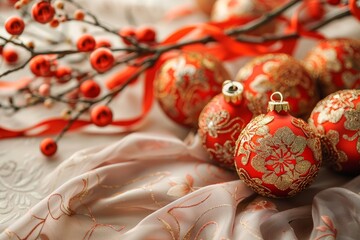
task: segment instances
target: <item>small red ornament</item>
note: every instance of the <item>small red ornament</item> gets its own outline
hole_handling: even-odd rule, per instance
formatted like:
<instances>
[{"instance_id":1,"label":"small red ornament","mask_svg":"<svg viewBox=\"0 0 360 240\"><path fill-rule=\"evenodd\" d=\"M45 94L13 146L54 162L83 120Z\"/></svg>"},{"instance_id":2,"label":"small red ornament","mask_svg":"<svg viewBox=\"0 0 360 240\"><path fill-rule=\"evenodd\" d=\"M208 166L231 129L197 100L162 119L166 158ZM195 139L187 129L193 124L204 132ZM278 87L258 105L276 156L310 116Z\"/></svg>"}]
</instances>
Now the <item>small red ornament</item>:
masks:
<instances>
[{"instance_id":1,"label":"small red ornament","mask_svg":"<svg viewBox=\"0 0 360 240\"><path fill-rule=\"evenodd\" d=\"M13 16L9 18L8 18L5 23L5 28L8 33L14 35L21 35L25 28L25 24L22 18L21 18L17 16Z\"/></svg>"},{"instance_id":2,"label":"small red ornament","mask_svg":"<svg viewBox=\"0 0 360 240\"><path fill-rule=\"evenodd\" d=\"M15 49L9 48L5 48L2 50L2 54L4 61L8 64L16 64L19 58L18 54Z\"/></svg>"},{"instance_id":3,"label":"small red ornament","mask_svg":"<svg viewBox=\"0 0 360 240\"><path fill-rule=\"evenodd\" d=\"M42 1L35 3L32 8L32 16L34 20L40 23L44 24L50 22L53 18L55 14L55 10L50 3L51 2L45 1Z\"/></svg>"},{"instance_id":4,"label":"small red ornament","mask_svg":"<svg viewBox=\"0 0 360 240\"><path fill-rule=\"evenodd\" d=\"M174 121L185 126L198 128L198 118L203 107L216 95L221 92L222 84L224 80L229 79L229 75L219 60L211 55L197 52L180 52L177 56L168 60L162 65L155 78L154 87L155 95L163 111Z\"/></svg>"},{"instance_id":5,"label":"small red ornament","mask_svg":"<svg viewBox=\"0 0 360 240\"><path fill-rule=\"evenodd\" d=\"M360 174L360 90L342 90L329 95L318 103L313 110L309 119L309 124L322 135L323 154L323 158L330 164L333 169L342 173L351 174Z\"/></svg>"},{"instance_id":6,"label":"small red ornament","mask_svg":"<svg viewBox=\"0 0 360 240\"><path fill-rule=\"evenodd\" d=\"M246 125L253 117L253 113L249 110L248 103L242 96L243 94L243 86L238 82L228 80L223 83L222 93L215 96L203 109L199 117L199 134L202 140L203 145L209 153L211 158L227 168L234 169L234 155L235 143L240 133Z\"/></svg>"},{"instance_id":7,"label":"small red ornament","mask_svg":"<svg viewBox=\"0 0 360 240\"><path fill-rule=\"evenodd\" d=\"M39 76L45 77L53 75L53 70L52 72L53 64L49 56L43 55L38 55L31 59L31 60L29 64L30 68L30 69L34 75Z\"/></svg>"},{"instance_id":8,"label":"small red ornament","mask_svg":"<svg viewBox=\"0 0 360 240\"><path fill-rule=\"evenodd\" d=\"M310 52L304 61L307 68L314 78L319 81L323 97L324 97L336 91L343 89L353 89L360 88L360 71L359 67L360 57L360 41L352 39L335 39L331 40L326 40L322 41L312 50Z\"/></svg>"},{"instance_id":9,"label":"small red ornament","mask_svg":"<svg viewBox=\"0 0 360 240\"><path fill-rule=\"evenodd\" d=\"M288 113L289 107L288 102L282 101L282 94L276 91L271 97L269 104L269 112L255 117L244 129L241 133L236 143L235 156L235 164L239 177L250 187L256 192L264 196L273 197L287 197L292 196L305 189L313 181L319 170L321 163L321 145L320 140L312 129L303 120L293 117ZM274 101L273 97L276 93L280 95L280 101Z\"/></svg>"},{"instance_id":10,"label":"small red ornament","mask_svg":"<svg viewBox=\"0 0 360 240\"><path fill-rule=\"evenodd\" d=\"M113 116L112 111L110 108L104 105L97 105L91 110L91 114L90 112L92 122L97 126L102 127L106 126L112 123Z\"/></svg>"},{"instance_id":11,"label":"small red ornament","mask_svg":"<svg viewBox=\"0 0 360 240\"><path fill-rule=\"evenodd\" d=\"M40 144L40 149L42 153L46 156L52 156L56 153L57 149L57 143L51 138L44 138Z\"/></svg>"},{"instance_id":12,"label":"small red ornament","mask_svg":"<svg viewBox=\"0 0 360 240\"><path fill-rule=\"evenodd\" d=\"M91 53L90 58L90 62L92 67L97 71L101 73L109 70L112 68L115 61L114 55L112 54L111 50L110 50L106 48L99 48L97 49Z\"/></svg>"},{"instance_id":13,"label":"small red ornament","mask_svg":"<svg viewBox=\"0 0 360 240\"><path fill-rule=\"evenodd\" d=\"M83 82L82 82L80 86L80 91L84 97L90 98L94 98L98 97L101 91L101 89L99 85L96 81L92 80L87 80Z\"/></svg>"},{"instance_id":14,"label":"small red ornament","mask_svg":"<svg viewBox=\"0 0 360 240\"><path fill-rule=\"evenodd\" d=\"M266 113L266 103L273 92L278 91L282 92L284 96L292 107L291 114L297 117L308 116L317 101L318 97L317 89L314 81L301 63L292 57L286 54L268 54L255 58L240 69L236 77L236 80L240 81L244 86L246 97L249 101L257 103L257 108L260 113Z\"/></svg>"},{"instance_id":15,"label":"small red ornament","mask_svg":"<svg viewBox=\"0 0 360 240\"><path fill-rule=\"evenodd\" d=\"M88 52L94 50L96 46L96 41L94 37L92 35L88 34L83 34L77 41L77 49L82 52Z\"/></svg>"}]
</instances>

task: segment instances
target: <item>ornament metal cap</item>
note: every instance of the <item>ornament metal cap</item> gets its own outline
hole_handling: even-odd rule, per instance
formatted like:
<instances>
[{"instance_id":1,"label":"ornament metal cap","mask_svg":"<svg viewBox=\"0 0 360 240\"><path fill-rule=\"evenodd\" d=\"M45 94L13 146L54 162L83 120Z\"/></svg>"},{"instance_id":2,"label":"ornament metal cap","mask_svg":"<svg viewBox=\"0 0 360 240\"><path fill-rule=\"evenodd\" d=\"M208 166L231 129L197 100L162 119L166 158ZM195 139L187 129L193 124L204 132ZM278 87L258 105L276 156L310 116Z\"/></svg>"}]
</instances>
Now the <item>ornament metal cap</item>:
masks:
<instances>
[{"instance_id":1,"label":"ornament metal cap","mask_svg":"<svg viewBox=\"0 0 360 240\"><path fill-rule=\"evenodd\" d=\"M270 96L270 100L272 100L268 102L268 111L275 111L279 113L279 112L284 111L286 112L290 110L290 107L288 102L287 101L283 101L283 95L279 92L275 92ZM274 96L277 95L280 97L280 101L274 100Z\"/></svg>"},{"instance_id":2,"label":"ornament metal cap","mask_svg":"<svg viewBox=\"0 0 360 240\"><path fill-rule=\"evenodd\" d=\"M223 82L222 91L222 93L226 102L232 103L236 105L240 104L242 99L242 94L244 89L242 84L239 82L234 81L230 80L227 80Z\"/></svg>"}]
</instances>

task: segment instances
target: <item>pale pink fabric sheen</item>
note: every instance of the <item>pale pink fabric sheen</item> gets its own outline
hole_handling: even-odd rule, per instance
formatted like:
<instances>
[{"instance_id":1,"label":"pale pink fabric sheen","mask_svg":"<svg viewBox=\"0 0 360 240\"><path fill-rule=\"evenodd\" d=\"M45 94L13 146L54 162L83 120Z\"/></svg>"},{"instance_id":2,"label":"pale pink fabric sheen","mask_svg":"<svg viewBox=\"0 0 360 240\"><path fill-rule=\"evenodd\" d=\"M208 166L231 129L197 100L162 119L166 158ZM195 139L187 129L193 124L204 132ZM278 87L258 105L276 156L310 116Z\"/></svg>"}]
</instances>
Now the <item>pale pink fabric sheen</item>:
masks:
<instances>
[{"instance_id":1,"label":"pale pink fabric sheen","mask_svg":"<svg viewBox=\"0 0 360 240\"><path fill-rule=\"evenodd\" d=\"M191 145L186 145L183 141L171 136L155 136L148 134L130 134L121 140L107 147L83 150L62 163L41 182L53 188L50 194L3 232L0 239L36 239L39 235L41 239L298 239L305 239L311 234L311 239L326 239L320 236L335 236L335 231L339 239L356 239L359 229L358 222L360 178L356 178L342 187L331 187L333 180L326 184L327 179L338 178L338 183L345 180L324 169L314 185L309 189L295 198L283 199L269 199L257 196L239 180L235 172L225 170L206 160L206 156L197 137ZM299 225L311 226L313 220L314 226L307 229Z\"/></svg>"}]
</instances>

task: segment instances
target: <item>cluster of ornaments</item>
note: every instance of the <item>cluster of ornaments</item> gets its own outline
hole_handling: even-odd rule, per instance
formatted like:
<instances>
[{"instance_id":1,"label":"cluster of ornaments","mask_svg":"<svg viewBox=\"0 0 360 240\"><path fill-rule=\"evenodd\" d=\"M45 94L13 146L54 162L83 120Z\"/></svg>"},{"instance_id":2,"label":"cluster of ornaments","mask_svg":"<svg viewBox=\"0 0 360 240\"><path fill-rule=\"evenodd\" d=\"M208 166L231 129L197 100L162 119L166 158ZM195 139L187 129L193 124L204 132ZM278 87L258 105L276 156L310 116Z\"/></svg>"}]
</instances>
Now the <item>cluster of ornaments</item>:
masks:
<instances>
[{"instance_id":1,"label":"cluster of ornaments","mask_svg":"<svg viewBox=\"0 0 360 240\"><path fill-rule=\"evenodd\" d=\"M209 57L204 58L198 53L198 58L194 58L195 53L182 53L176 58L165 63L157 76L155 84L155 93L165 113L180 124L193 127L198 117L198 132L204 147L213 161L229 169L235 169L242 180L256 192L262 195L272 197L290 197L303 190L313 182L323 161L337 171L348 174L360 174L360 90L356 90L360 85L359 71L357 64L360 52L360 43L356 40L344 39L322 40L308 55L305 60L301 62L286 54L268 54L254 58L239 70L234 81L226 80L227 74L218 74L226 72L220 62L212 58L214 68L208 69L207 77L199 72L204 72L203 64L195 64L190 59L194 59L198 62L209 61ZM274 100L278 93L280 100Z\"/></svg>"}]
</instances>

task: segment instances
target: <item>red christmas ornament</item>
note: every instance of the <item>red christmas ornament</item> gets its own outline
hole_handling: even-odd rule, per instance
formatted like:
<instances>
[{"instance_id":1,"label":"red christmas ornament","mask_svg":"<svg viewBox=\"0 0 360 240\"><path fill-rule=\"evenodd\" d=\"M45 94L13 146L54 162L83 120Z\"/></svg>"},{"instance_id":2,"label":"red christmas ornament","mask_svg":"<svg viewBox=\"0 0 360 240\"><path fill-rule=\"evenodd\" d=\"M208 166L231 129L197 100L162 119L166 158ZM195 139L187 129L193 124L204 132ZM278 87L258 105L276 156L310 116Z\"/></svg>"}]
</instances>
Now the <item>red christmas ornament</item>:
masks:
<instances>
[{"instance_id":1,"label":"red christmas ornament","mask_svg":"<svg viewBox=\"0 0 360 240\"><path fill-rule=\"evenodd\" d=\"M329 95L318 103L313 110L309 119L309 124L322 135L323 154L323 158L337 171L348 174L360 174L360 90L342 90Z\"/></svg>"},{"instance_id":2,"label":"red christmas ornament","mask_svg":"<svg viewBox=\"0 0 360 240\"><path fill-rule=\"evenodd\" d=\"M198 118L203 107L216 95L221 92L221 87L224 80L229 79L229 75L219 60L208 54L193 52L182 52L177 56L168 60L162 65L155 78L154 87L155 95L158 100L161 107L168 116L177 123L190 127L197 127L198 123Z\"/></svg>"},{"instance_id":3,"label":"red christmas ornament","mask_svg":"<svg viewBox=\"0 0 360 240\"><path fill-rule=\"evenodd\" d=\"M51 138L44 138L40 144L40 149L42 153L46 156L52 156L56 153L57 149L57 143Z\"/></svg>"},{"instance_id":4,"label":"red christmas ornament","mask_svg":"<svg viewBox=\"0 0 360 240\"><path fill-rule=\"evenodd\" d=\"M199 117L199 134L202 140L203 145L209 153L211 158L227 168L234 169L234 155L235 143L240 133L249 121L252 119L253 115L248 106L249 103L242 97L243 91L243 86L238 82L228 80L223 83L222 93L215 96L203 109Z\"/></svg>"},{"instance_id":5,"label":"red christmas ornament","mask_svg":"<svg viewBox=\"0 0 360 240\"><path fill-rule=\"evenodd\" d=\"M5 28L8 33L14 35L21 35L25 28L25 24L22 18L21 18L17 16L13 16L9 18L8 18L5 23Z\"/></svg>"},{"instance_id":6,"label":"red christmas ornament","mask_svg":"<svg viewBox=\"0 0 360 240\"><path fill-rule=\"evenodd\" d=\"M79 51L84 52L88 52L94 50L96 46L96 42L94 37L92 35L88 34L83 34L77 41L77 47Z\"/></svg>"},{"instance_id":7,"label":"red christmas ornament","mask_svg":"<svg viewBox=\"0 0 360 240\"><path fill-rule=\"evenodd\" d=\"M273 197L285 197L292 196L303 190L313 181L319 170L321 163L321 143L315 132L311 130L307 123L300 119L292 117L288 112L289 108L289 103L282 100L282 96L278 91L272 95L269 104L269 112L255 117L244 129L241 133L236 143L235 156L235 164L239 177L250 187L256 192L264 196ZM281 97L280 101L274 101L273 96L278 93Z\"/></svg>"},{"instance_id":8,"label":"red christmas ornament","mask_svg":"<svg viewBox=\"0 0 360 240\"><path fill-rule=\"evenodd\" d=\"M44 24L50 22L53 18L55 14L55 10L50 3L51 2L45 1L42 1L35 3L32 8L32 16L34 20L40 23Z\"/></svg>"},{"instance_id":9,"label":"red christmas ornament","mask_svg":"<svg viewBox=\"0 0 360 240\"><path fill-rule=\"evenodd\" d=\"M99 48L97 49L91 53L90 58L90 62L92 67L97 71L101 73L110 70L113 66L115 60L114 56L110 50L106 48Z\"/></svg>"},{"instance_id":10,"label":"red christmas ornament","mask_svg":"<svg viewBox=\"0 0 360 240\"><path fill-rule=\"evenodd\" d=\"M102 105L98 105L93 108L90 113L92 122L97 126L102 127L109 125L112 122L113 116L111 109L109 107Z\"/></svg>"},{"instance_id":11,"label":"red christmas ornament","mask_svg":"<svg viewBox=\"0 0 360 240\"><path fill-rule=\"evenodd\" d=\"M360 56L360 41L351 39L335 39L331 40L326 40L322 41L310 52L305 60L305 65L314 78L318 80L320 84L322 93L324 97L336 91L343 89L351 89L360 88L360 72L359 68Z\"/></svg>"},{"instance_id":12,"label":"red christmas ornament","mask_svg":"<svg viewBox=\"0 0 360 240\"><path fill-rule=\"evenodd\" d=\"M273 92L278 91L282 92L284 96L292 107L291 114L297 117L307 116L311 111L318 99L318 95L314 80L310 76L304 67L294 58L286 54L268 54L255 58L240 69L235 79L239 81L245 86L246 98L250 101L257 103L257 108L260 113L266 113L266 103Z\"/></svg>"},{"instance_id":13,"label":"red christmas ornament","mask_svg":"<svg viewBox=\"0 0 360 240\"><path fill-rule=\"evenodd\" d=\"M101 91L101 89L99 85L96 81L92 80L87 80L83 82L82 82L80 86L80 91L84 97L90 98L94 98L98 97Z\"/></svg>"}]
</instances>

